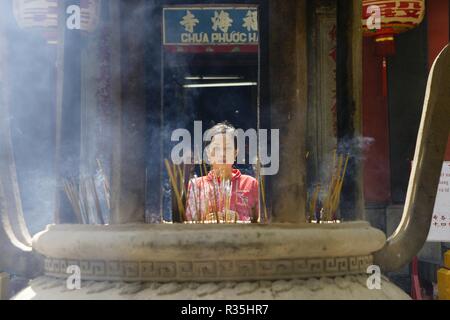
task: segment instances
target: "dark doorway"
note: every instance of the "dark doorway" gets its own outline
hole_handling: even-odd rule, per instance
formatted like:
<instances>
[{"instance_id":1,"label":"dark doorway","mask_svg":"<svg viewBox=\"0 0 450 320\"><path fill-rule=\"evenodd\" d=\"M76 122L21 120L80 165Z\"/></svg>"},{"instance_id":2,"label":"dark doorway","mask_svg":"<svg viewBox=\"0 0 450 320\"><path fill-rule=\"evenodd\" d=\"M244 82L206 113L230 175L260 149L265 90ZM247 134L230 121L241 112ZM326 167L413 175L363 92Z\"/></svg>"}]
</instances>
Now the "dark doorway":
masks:
<instances>
[{"instance_id":1,"label":"dark doorway","mask_svg":"<svg viewBox=\"0 0 450 320\"><path fill-rule=\"evenodd\" d=\"M215 124L226 121L236 128L245 130L258 127L258 54L199 54L189 55L166 53L164 59L164 75L163 79L164 97L163 111L164 117L164 140L169 142L172 131L179 128L187 129L194 137L194 121L201 121L203 133ZM166 174L163 179L165 192L163 194L163 219L169 222L172 218L172 203L169 178ZM245 174L256 175L252 165L237 165L236 167ZM163 156L169 160L171 150L176 142L164 144ZM197 166L193 168L195 174L200 175L200 168Z\"/></svg>"}]
</instances>

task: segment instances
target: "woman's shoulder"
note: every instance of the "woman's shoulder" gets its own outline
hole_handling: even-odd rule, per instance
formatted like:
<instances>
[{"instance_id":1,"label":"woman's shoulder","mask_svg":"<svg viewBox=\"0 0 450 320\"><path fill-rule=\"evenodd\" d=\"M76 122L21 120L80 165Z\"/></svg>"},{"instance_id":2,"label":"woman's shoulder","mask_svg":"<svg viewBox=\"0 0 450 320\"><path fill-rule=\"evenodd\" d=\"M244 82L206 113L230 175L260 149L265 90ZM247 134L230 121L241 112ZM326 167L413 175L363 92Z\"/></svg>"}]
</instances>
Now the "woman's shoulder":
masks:
<instances>
[{"instance_id":1,"label":"woman's shoulder","mask_svg":"<svg viewBox=\"0 0 450 320\"><path fill-rule=\"evenodd\" d=\"M248 175L242 174L240 178L244 183L253 184L257 184L257 179L252 176Z\"/></svg>"}]
</instances>

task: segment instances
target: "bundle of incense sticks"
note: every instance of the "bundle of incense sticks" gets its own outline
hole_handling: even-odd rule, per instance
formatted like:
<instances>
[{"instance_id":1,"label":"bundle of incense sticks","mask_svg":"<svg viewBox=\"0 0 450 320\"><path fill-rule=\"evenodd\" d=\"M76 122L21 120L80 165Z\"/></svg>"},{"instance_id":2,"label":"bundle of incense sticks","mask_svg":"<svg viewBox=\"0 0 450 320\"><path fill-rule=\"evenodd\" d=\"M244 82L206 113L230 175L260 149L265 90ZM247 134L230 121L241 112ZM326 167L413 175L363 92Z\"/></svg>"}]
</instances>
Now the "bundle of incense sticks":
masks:
<instances>
[{"instance_id":1,"label":"bundle of incense sticks","mask_svg":"<svg viewBox=\"0 0 450 320\"><path fill-rule=\"evenodd\" d=\"M210 183L194 174L192 181L189 175L190 186L188 191L185 181L185 167L170 164L169 160L165 159L165 165L176 200L178 209L183 215L183 220L186 221L186 205L183 200L183 195L192 202L187 204L191 210L192 214L192 221L189 223L238 223L238 214L231 210L231 199L233 192L232 182L226 179L222 179L215 175ZM208 171L205 162L200 165L200 173L201 177L208 175ZM265 207L265 196L263 203ZM193 193L191 195L187 194L189 192Z\"/></svg>"},{"instance_id":2,"label":"bundle of incense sticks","mask_svg":"<svg viewBox=\"0 0 450 320\"><path fill-rule=\"evenodd\" d=\"M230 180L228 180L222 179L221 184L221 194L223 198L224 207L223 218L224 222L227 223L234 222L235 218L236 217L230 217L231 198L232 192L232 184Z\"/></svg>"},{"instance_id":3,"label":"bundle of incense sticks","mask_svg":"<svg viewBox=\"0 0 450 320\"><path fill-rule=\"evenodd\" d=\"M183 196L186 195L185 176L185 166L178 166L174 164L171 165L167 159L165 159L165 164L166 168L177 202L178 209L182 216L184 221L186 221L185 208L183 200Z\"/></svg>"},{"instance_id":4,"label":"bundle of incense sticks","mask_svg":"<svg viewBox=\"0 0 450 320\"><path fill-rule=\"evenodd\" d=\"M205 216L202 216L202 222L206 221L209 223L221 223L221 218L219 210L220 209L221 197L224 193L222 192L220 187L219 178L214 175L212 181L212 189L211 191L213 195L211 196L209 191L210 187L208 184L204 184L204 180L202 180L201 188L203 191L203 198L205 202L205 209L206 211ZM204 161L200 166L200 172L201 176L208 176L208 170ZM212 205L210 205L210 200L212 200Z\"/></svg>"},{"instance_id":5,"label":"bundle of incense sticks","mask_svg":"<svg viewBox=\"0 0 450 320\"><path fill-rule=\"evenodd\" d=\"M88 222L88 216L85 214L84 209L84 205L82 205L82 200L80 199L78 186L76 184L72 179L64 179L64 186L65 192L73 209L77 219L78 224L87 224Z\"/></svg>"},{"instance_id":6,"label":"bundle of incense sticks","mask_svg":"<svg viewBox=\"0 0 450 320\"><path fill-rule=\"evenodd\" d=\"M214 203L213 207L213 212L216 222L216 223L220 223L220 213L219 215L220 203L221 195L220 191L219 178L214 176L213 180L213 190L212 190L214 198L213 196L213 199Z\"/></svg>"},{"instance_id":7,"label":"bundle of incense sticks","mask_svg":"<svg viewBox=\"0 0 450 320\"><path fill-rule=\"evenodd\" d=\"M333 164L333 170L330 182L328 185L328 189L326 194L323 200L323 204L321 220L326 221L332 221L336 220L336 216L339 205L342 188L346 172L349 159L349 155L338 155L336 160L336 152L335 154Z\"/></svg>"},{"instance_id":8,"label":"bundle of incense sticks","mask_svg":"<svg viewBox=\"0 0 450 320\"><path fill-rule=\"evenodd\" d=\"M79 185L72 179L64 179L64 189L75 214L77 219L77 222L81 224L87 224L92 223L105 224L101 207L100 200L96 189L94 177L81 178Z\"/></svg>"},{"instance_id":9,"label":"bundle of incense sticks","mask_svg":"<svg viewBox=\"0 0 450 320\"><path fill-rule=\"evenodd\" d=\"M210 202L210 197L209 186L203 178L201 181L199 198L200 202L203 201L203 207L201 204L199 208L204 208L198 213L200 216L200 222L203 223L209 219L210 212L213 213L215 220L218 221L217 204L216 200L217 198L215 192L213 199L214 201L211 209ZM200 166L200 173L201 177L208 175L208 171L205 162L202 162ZM212 208L212 212L211 211Z\"/></svg>"},{"instance_id":10,"label":"bundle of incense sticks","mask_svg":"<svg viewBox=\"0 0 450 320\"><path fill-rule=\"evenodd\" d=\"M190 191L194 194L188 198L193 199L194 203L194 220L199 223L204 223L207 218L208 209L206 208L209 206L208 199L206 195L207 193L205 189L205 183L203 179L200 179L200 183L197 185L198 176L194 174L194 178L192 182L190 187ZM192 210L192 205L191 208Z\"/></svg>"}]
</instances>

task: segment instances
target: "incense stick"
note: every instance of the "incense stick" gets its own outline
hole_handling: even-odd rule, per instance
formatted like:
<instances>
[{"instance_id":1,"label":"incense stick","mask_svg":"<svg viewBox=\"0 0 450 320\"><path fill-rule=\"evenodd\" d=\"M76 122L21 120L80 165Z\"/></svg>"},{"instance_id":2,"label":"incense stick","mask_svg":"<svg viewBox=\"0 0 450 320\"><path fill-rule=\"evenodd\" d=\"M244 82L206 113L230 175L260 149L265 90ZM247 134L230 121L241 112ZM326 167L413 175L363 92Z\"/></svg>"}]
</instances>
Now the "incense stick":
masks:
<instances>
[{"instance_id":1,"label":"incense stick","mask_svg":"<svg viewBox=\"0 0 450 320\"><path fill-rule=\"evenodd\" d=\"M216 219L217 223L221 222L220 221L219 218L218 209L219 211L218 204L217 198L221 195L217 195L217 178L215 175L213 178L214 193L215 207L215 212L214 212Z\"/></svg>"},{"instance_id":2,"label":"incense stick","mask_svg":"<svg viewBox=\"0 0 450 320\"><path fill-rule=\"evenodd\" d=\"M174 190L177 202L178 208L181 212L183 216L184 220L186 220L184 207L176 181L174 174L168 160L166 158L165 160L165 164L173 189Z\"/></svg>"},{"instance_id":3,"label":"incense stick","mask_svg":"<svg viewBox=\"0 0 450 320\"><path fill-rule=\"evenodd\" d=\"M78 200L74 189L72 186L71 182L67 179L65 179L63 183L66 195L70 202L76 216L77 220L78 223L83 224L84 224L84 220L81 211L79 200Z\"/></svg>"},{"instance_id":4,"label":"incense stick","mask_svg":"<svg viewBox=\"0 0 450 320\"><path fill-rule=\"evenodd\" d=\"M87 181L90 182L91 187L94 200L96 216L100 224L105 224L104 221L102 213L102 211L99 198L98 195L95 184L95 181L93 177L91 177L91 179Z\"/></svg>"},{"instance_id":5,"label":"incense stick","mask_svg":"<svg viewBox=\"0 0 450 320\"><path fill-rule=\"evenodd\" d=\"M100 159L95 159L97 160L97 164L101 173L103 177L103 185L107 207L110 211L111 208L110 199L110 188L108 179L104 170L101 162Z\"/></svg>"},{"instance_id":6,"label":"incense stick","mask_svg":"<svg viewBox=\"0 0 450 320\"><path fill-rule=\"evenodd\" d=\"M88 224L92 222L93 220L91 216L91 212L89 208L87 196L87 192L85 187L85 180L84 182L81 178L80 183L80 194L82 195L81 200L81 204L83 208L87 218L87 222Z\"/></svg>"},{"instance_id":7,"label":"incense stick","mask_svg":"<svg viewBox=\"0 0 450 320\"><path fill-rule=\"evenodd\" d=\"M325 194L322 198L322 204L319 217L316 218L318 224L320 220L327 221L336 221L337 212L339 207L340 198L349 160L349 155L337 154L336 149L333 156L332 173ZM316 215L321 186L319 183L314 189L310 196L310 214L309 221L312 222L312 218Z\"/></svg>"},{"instance_id":8,"label":"incense stick","mask_svg":"<svg viewBox=\"0 0 450 320\"><path fill-rule=\"evenodd\" d=\"M268 217L267 213L267 209L265 195L265 180L264 182L265 178L260 176L261 184L261 190L263 203L264 215L265 222L267 222Z\"/></svg>"},{"instance_id":9,"label":"incense stick","mask_svg":"<svg viewBox=\"0 0 450 320\"><path fill-rule=\"evenodd\" d=\"M349 155L347 155L346 158L344 167L339 181L337 193L334 206L335 210L337 210L339 204L340 196L342 189L345 176L349 160ZM335 212L334 214L336 214Z\"/></svg>"},{"instance_id":10,"label":"incense stick","mask_svg":"<svg viewBox=\"0 0 450 320\"><path fill-rule=\"evenodd\" d=\"M312 222L313 217L315 217L317 205L317 201L320 191L320 189L321 187L319 183L315 188L311 197L310 206L310 211L309 222Z\"/></svg>"}]
</instances>

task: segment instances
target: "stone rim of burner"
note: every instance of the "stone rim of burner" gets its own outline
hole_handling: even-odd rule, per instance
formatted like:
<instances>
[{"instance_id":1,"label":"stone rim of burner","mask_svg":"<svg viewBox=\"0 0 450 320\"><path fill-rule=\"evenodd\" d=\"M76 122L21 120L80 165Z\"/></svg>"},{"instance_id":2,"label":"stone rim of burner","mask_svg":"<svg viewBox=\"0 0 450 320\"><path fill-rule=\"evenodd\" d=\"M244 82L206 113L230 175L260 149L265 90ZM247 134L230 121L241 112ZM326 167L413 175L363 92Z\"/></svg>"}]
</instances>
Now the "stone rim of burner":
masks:
<instances>
[{"instance_id":1,"label":"stone rim of burner","mask_svg":"<svg viewBox=\"0 0 450 320\"><path fill-rule=\"evenodd\" d=\"M72 265L80 266L82 280L172 281L224 281L228 280L289 279L366 273L367 267L373 264L372 253L381 249L386 241L384 233L372 227L366 222L348 222L350 223L315 225L305 224L233 225L155 225L137 224L104 226L84 225L51 225L33 238L33 249L46 257L45 270L47 275L57 277L67 277L67 266Z\"/></svg>"}]
</instances>

